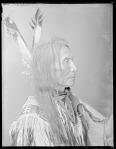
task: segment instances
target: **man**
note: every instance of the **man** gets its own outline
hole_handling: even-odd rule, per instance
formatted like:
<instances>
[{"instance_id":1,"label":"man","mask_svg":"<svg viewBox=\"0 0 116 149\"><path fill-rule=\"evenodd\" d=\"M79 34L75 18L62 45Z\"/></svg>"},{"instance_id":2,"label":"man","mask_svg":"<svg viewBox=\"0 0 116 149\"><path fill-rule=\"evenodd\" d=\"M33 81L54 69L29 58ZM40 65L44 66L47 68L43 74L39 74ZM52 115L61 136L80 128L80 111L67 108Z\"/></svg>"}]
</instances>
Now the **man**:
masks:
<instances>
[{"instance_id":1,"label":"man","mask_svg":"<svg viewBox=\"0 0 116 149\"><path fill-rule=\"evenodd\" d=\"M73 58L69 44L63 39L57 37L52 39L50 42L40 45L38 45L37 33L40 25L37 20L43 20L39 18L38 8L35 17L37 22L35 23L33 51L31 56L22 37L19 31L16 27L16 23L13 27L13 21L10 25L16 32L12 34L19 46L21 51L25 50L28 56L24 58L30 63L30 64L31 70L31 76L33 84L33 96L29 96L26 102L23 106L20 116L14 121L10 128L10 138L12 146L96 146L113 145L113 117L107 118L104 117L87 104L83 102L78 98L71 92L71 87L75 84L76 71L76 67L73 62Z\"/></svg>"}]
</instances>

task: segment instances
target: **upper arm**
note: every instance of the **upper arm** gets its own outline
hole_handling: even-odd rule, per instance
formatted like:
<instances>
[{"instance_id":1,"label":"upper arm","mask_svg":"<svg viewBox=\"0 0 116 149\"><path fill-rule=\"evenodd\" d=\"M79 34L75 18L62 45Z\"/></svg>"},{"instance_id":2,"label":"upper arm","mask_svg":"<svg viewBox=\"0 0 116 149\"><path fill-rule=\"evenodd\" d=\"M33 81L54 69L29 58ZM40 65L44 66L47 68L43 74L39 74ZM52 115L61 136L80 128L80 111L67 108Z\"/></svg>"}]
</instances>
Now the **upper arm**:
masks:
<instances>
[{"instance_id":1,"label":"upper arm","mask_svg":"<svg viewBox=\"0 0 116 149\"><path fill-rule=\"evenodd\" d=\"M45 145L49 146L50 145L49 141L48 132L48 126L44 121L42 118L38 117L33 114L27 114L24 116L18 117L20 118L16 120L11 126L9 132L11 144L13 146L47 146Z\"/></svg>"}]
</instances>

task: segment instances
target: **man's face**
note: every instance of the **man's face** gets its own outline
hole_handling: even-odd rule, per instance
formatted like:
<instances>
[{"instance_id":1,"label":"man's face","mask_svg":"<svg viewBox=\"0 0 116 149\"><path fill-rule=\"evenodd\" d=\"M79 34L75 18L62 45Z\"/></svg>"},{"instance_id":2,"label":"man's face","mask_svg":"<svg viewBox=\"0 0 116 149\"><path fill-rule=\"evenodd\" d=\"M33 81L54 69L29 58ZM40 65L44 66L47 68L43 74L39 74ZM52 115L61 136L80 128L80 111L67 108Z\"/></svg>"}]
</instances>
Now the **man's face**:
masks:
<instances>
[{"instance_id":1,"label":"man's face","mask_svg":"<svg viewBox=\"0 0 116 149\"><path fill-rule=\"evenodd\" d=\"M57 69L56 74L56 78L58 79L56 79L58 84L63 87L70 87L74 85L75 81L76 73L75 75L76 67L73 62L73 58L70 50L67 46L63 46L60 51L60 59L61 71L60 68L58 66L58 61L56 64Z\"/></svg>"}]
</instances>

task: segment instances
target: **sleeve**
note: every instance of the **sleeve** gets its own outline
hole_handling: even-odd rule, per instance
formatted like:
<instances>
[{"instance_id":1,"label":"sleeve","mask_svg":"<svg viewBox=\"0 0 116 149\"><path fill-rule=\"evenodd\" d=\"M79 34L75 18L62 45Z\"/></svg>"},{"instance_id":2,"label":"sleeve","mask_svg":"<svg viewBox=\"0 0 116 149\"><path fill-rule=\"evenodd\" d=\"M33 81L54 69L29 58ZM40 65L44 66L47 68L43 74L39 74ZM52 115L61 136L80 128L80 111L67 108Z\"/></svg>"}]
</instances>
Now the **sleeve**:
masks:
<instances>
[{"instance_id":1,"label":"sleeve","mask_svg":"<svg viewBox=\"0 0 116 149\"><path fill-rule=\"evenodd\" d=\"M106 124L105 125L106 141L106 144L109 146L113 146L113 140L114 142L113 138L113 134L114 136L113 131L114 133L113 128L113 114L111 114Z\"/></svg>"},{"instance_id":2,"label":"sleeve","mask_svg":"<svg viewBox=\"0 0 116 149\"><path fill-rule=\"evenodd\" d=\"M88 137L88 141L90 146L113 146L113 118L112 114L109 118L105 117L90 106L89 105L85 103L80 100L80 104L81 102L84 106L85 107L83 111L84 117L85 121L86 120L88 127L87 135Z\"/></svg>"},{"instance_id":3,"label":"sleeve","mask_svg":"<svg viewBox=\"0 0 116 149\"><path fill-rule=\"evenodd\" d=\"M40 117L34 114L24 114L26 115L21 115L17 120L13 122L11 126L9 131L11 146L52 146L52 141L51 143L49 137L48 133L49 135L48 123L47 123Z\"/></svg>"}]
</instances>

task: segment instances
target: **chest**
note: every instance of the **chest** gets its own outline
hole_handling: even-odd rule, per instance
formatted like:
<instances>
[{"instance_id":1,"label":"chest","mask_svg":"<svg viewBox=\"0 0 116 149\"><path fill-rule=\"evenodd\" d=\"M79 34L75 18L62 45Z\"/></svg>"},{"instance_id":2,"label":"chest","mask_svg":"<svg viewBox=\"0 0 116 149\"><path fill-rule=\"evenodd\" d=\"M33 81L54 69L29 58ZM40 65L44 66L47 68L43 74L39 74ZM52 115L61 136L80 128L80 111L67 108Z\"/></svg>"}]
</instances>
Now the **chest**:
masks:
<instances>
[{"instance_id":1,"label":"chest","mask_svg":"<svg viewBox=\"0 0 116 149\"><path fill-rule=\"evenodd\" d=\"M84 146L85 144L84 145L83 132L82 124L80 118L81 117L76 116L74 112L73 108L69 100L67 103L63 104L56 102L56 104L58 111L60 119L62 124L63 132L68 142L69 146Z\"/></svg>"}]
</instances>

